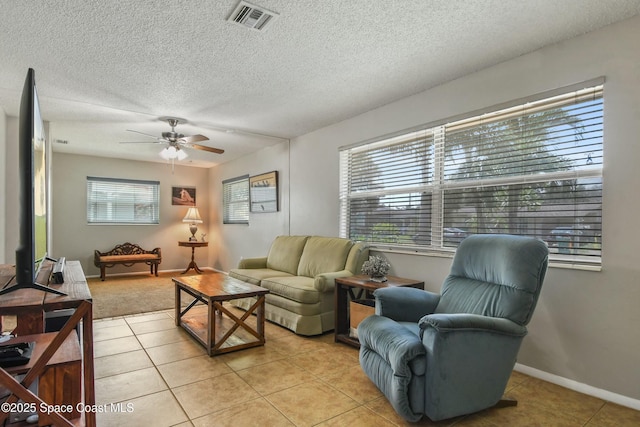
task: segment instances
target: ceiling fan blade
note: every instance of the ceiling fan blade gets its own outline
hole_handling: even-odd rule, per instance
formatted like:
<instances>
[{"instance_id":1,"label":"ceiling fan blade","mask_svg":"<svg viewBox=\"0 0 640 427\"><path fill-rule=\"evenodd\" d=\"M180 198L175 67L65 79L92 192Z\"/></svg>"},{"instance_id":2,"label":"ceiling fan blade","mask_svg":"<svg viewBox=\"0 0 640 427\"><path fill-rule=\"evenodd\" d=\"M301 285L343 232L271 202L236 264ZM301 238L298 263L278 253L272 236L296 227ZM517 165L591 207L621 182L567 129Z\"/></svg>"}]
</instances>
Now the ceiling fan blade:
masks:
<instances>
[{"instance_id":1,"label":"ceiling fan blade","mask_svg":"<svg viewBox=\"0 0 640 427\"><path fill-rule=\"evenodd\" d=\"M127 129L127 131L137 133L157 140L160 139L156 136L152 135L142 132L134 130Z\"/></svg>"},{"instance_id":2,"label":"ceiling fan blade","mask_svg":"<svg viewBox=\"0 0 640 427\"><path fill-rule=\"evenodd\" d=\"M220 154L224 153L224 150L222 149L215 148L197 144L189 144L189 147L196 149L215 153Z\"/></svg>"},{"instance_id":3,"label":"ceiling fan blade","mask_svg":"<svg viewBox=\"0 0 640 427\"><path fill-rule=\"evenodd\" d=\"M201 142L209 140L209 138L203 135L197 134L199 135L186 136L180 137L179 140L185 142L183 143L189 144L197 142Z\"/></svg>"}]
</instances>

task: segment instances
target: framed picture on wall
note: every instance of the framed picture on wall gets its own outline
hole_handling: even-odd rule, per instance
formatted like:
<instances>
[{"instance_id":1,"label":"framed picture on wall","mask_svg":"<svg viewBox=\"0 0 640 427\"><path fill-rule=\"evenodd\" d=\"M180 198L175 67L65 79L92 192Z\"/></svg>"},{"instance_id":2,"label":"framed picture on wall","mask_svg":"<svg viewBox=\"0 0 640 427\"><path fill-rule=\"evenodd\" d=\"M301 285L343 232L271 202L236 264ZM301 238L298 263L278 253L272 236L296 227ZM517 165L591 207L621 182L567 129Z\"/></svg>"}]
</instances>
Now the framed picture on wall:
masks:
<instances>
[{"instance_id":1,"label":"framed picture on wall","mask_svg":"<svg viewBox=\"0 0 640 427\"><path fill-rule=\"evenodd\" d=\"M196 206L196 187L172 187L172 205L187 206Z\"/></svg>"},{"instance_id":2,"label":"framed picture on wall","mask_svg":"<svg viewBox=\"0 0 640 427\"><path fill-rule=\"evenodd\" d=\"M249 178L250 200L250 211L254 213L259 213L276 212L279 210L278 199L278 175L277 171L274 171L251 177Z\"/></svg>"}]
</instances>

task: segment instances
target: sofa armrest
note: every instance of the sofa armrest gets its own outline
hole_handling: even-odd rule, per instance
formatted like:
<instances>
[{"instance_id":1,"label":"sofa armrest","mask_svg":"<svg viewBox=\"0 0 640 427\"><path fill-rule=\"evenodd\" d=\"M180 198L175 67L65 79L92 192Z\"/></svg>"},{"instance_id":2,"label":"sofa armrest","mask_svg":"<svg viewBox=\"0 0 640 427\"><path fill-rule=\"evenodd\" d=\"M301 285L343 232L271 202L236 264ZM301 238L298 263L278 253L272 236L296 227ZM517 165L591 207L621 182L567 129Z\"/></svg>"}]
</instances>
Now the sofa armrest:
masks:
<instances>
[{"instance_id":1,"label":"sofa armrest","mask_svg":"<svg viewBox=\"0 0 640 427\"><path fill-rule=\"evenodd\" d=\"M390 318L397 321L417 322L426 315L433 313L440 299L440 295L419 289L406 287L392 287L388 288L382 288L375 291L374 296L376 301L375 305L376 314Z\"/></svg>"},{"instance_id":2,"label":"sofa armrest","mask_svg":"<svg viewBox=\"0 0 640 427\"><path fill-rule=\"evenodd\" d=\"M346 270L340 270L342 271L324 273L314 276L314 288L321 292L332 291L335 287L335 279L341 277L348 277L353 275L352 271Z\"/></svg>"},{"instance_id":3,"label":"sofa armrest","mask_svg":"<svg viewBox=\"0 0 640 427\"><path fill-rule=\"evenodd\" d=\"M251 258L241 259L238 265L238 269L251 269L266 268L267 264L267 257L259 257L257 258Z\"/></svg>"}]
</instances>

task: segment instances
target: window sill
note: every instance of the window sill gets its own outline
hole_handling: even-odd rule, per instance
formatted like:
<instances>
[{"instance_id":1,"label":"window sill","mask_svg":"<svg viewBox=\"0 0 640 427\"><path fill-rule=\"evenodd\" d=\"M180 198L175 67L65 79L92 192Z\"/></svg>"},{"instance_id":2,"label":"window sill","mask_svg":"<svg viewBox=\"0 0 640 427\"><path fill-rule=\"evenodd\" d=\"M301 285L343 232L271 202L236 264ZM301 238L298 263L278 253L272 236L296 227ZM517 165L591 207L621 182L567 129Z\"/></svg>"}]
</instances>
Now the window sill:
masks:
<instances>
[{"instance_id":1,"label":"window sill","mask_svg":"<svg viewBox=\"0 0 640 427\"><path fill-rule=\"evenodd\" d=\"M369 249L373 251L384 253L431 257L446 258L452 259L456 251L434 251L405 248L401 249L396 249L388 247L382 247L370 246ZM597 272L602 271L602 265L594 263L589 264L549 259L549 268L553 268L577 270Z\"/></svg>"},{"instance_id":2,"label":"window sill","mask_svg":"<svg viewBox=\"0 0 640 427\"><path fill-rule=\"evenodd\" d=\"M602 272L602 264L580 264L550 260L549 263L549 268L554 268L567 269L589 271L598 272Z\"/></svg>"}]
</instances>

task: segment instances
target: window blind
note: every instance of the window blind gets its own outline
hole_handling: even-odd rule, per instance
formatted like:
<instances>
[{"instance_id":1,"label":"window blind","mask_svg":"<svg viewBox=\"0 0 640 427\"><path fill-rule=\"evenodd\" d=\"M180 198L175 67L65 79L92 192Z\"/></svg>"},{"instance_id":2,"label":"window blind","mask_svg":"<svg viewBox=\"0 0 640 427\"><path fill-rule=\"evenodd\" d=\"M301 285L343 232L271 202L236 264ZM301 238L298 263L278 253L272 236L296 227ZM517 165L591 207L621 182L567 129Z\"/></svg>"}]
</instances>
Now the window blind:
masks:
<instances>
[{"instance_id":1,"label":"window blind","mask_svg":"<svg viewBox=\"0 0 640 427\"><path fill-rule=\"evenodd\" d=\"M159 182L96 177L87 176L87 220L89 224L159 224Z\"/></svg>"},{"instance_id":2,"label":"window blind","mask_svg":"<svg viewBox=\"0 0 640 427\"><path fill-rule=\"evenodd\" d=\"M600 263L602 247L603 85L592 87L531 102L354 147L341 150L341 235L380 246L407 246L432 251L453 251L465 236L478 233L505 233L531 236L545 240L549 245L552 259L574 263Z\"/></svg>"},{"instance_id":3,"label":"window blind","mask_svg":"<svg viewBox=\"0 0 640 427\"><path fill-rule=\"evenodd\" d=\"M341 234L355 240L373 243L387 243L399 245L413 245L416 239L429 239L430 234L431 200L433 189L433 136L431 132L424 130L372 144L341 152Z\"/></svg>"},{"instance_id":4,"label":"window blind","mask_svg":"<svg viewBox=\"0 0 640 427\"><path fill-rule=\"evenodd\" d=\"M249 176L245 175L223 181L223 224L249 224Z\"/></svg>"}]
</instances>

